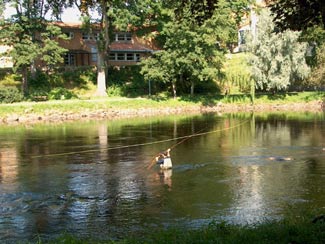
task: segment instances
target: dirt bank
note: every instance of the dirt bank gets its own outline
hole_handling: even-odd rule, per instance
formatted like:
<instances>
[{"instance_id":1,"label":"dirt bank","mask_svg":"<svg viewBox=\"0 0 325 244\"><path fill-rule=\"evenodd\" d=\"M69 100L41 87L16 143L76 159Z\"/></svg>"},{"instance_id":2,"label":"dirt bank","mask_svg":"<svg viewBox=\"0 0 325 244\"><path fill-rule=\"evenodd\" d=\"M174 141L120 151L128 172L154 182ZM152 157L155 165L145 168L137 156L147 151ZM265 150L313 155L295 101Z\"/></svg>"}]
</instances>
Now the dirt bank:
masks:
<instances>
[{"instance_id":1,"label":"dirt bank","mask_svg":"<svg viewBox=\"0 0 325 244\"><path fill-rule=\"evenodd\" d=\"M63 112L56 110L50 110L43 114L34 113L32 109L27 110L22 114L13 114L0 118L0 124L18 124L23 123L30 124L44 122L56 122L80 120L125 118L132 117L142 117L160 115L183 114L191 114L209 112L229 113L242 112L259 112L286 111L297 112L302 111L321 112L325 110L325 103L321 101L312 101L314 102L302 103L274 104L260 104L252 105L244 104L240 105L232 104L226 104L218 103L217 105L211 106L193 105L174 108L167 107L155 108L124 109L109 109L87 110L82 110L77 113L67 112Z\"/></svg>"}]
</instances>

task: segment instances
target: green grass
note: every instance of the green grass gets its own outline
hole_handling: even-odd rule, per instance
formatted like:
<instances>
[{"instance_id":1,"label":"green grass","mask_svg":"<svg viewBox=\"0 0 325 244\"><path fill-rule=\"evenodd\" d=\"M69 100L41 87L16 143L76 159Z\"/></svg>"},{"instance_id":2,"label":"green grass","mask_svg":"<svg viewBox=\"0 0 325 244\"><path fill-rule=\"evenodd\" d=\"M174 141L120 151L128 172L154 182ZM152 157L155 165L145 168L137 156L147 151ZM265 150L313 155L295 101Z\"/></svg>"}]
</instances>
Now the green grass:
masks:
<instances>
[{"instance_id":1,"label":"green grass","mask_svg":"<svg viewBox=\"0 0 325 244\"><path fill-rule=\"evenodd\" d=\"M59 112L66 113L64 112L79 113L85 111L115 109L121 110L126 109L155 108L179 108L193 106L213 106L220 103L227 104L251 104L250 95L230 95L226 96L218 95L213 96L209 96L181 97L177 99L163 97L141 98L112 98L83 100L64 100L40 102L26 102L10 104L0 104L0 118L12 114L23 115L28 112L36 114L43 115L48 113ZM269 94L261 95L257 95L255 101L256 104L271 103L294 103L307 102L315 100L325 100L325 92L303 92L301 93L287 93L271 95Z\"/></svg>"},{"instance_id":2,"label":"green grass","mask_svg":"<svg viewBox=\"0 0 325 244\"><path fill-rule=\"evenodd\" d=\"M228 224L224 222L218 223L212 222L207 226L191 230L179 228L180 229L170 229L158 231L154 230L148 230L147 233L138 234L137 236L131 236L127 232L124 239L114 241L110 240L81 239L71 235L66 234L56 239L49 242L50 243L60 243L64 244L73 243L77 244L90 243L175 243L239 243L243 244L262 243L274 244L285 243L307 243L311 244L325 243L325 219L312 224L312 218L306 217L297 217L294 219L292 218L280 221L266 221L265 223L254 225L241 226ZM42 243L40 240L38 243Z\"/></svg>"}]
</instances>

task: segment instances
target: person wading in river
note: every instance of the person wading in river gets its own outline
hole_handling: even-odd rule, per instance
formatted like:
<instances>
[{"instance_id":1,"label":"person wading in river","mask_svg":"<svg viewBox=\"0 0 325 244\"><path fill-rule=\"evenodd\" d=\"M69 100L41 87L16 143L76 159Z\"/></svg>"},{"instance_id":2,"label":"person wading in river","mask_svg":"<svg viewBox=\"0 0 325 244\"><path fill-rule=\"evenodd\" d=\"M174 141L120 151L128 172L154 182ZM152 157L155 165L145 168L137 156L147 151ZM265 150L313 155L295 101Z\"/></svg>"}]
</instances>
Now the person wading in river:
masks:
<instances>
[{"instance_id":1,"label":"person wading in river","mask_svg":"<svg viewBox=\"0 0 325 244\"><path fill-rule=\"evenodd\" d=\"M172 162L170 157L170 153L171 149L170 148L163 152L160 152L155 159L157 164L159 164L161 169L168 169L172 168Z\"/></svg>"}]
</instances>

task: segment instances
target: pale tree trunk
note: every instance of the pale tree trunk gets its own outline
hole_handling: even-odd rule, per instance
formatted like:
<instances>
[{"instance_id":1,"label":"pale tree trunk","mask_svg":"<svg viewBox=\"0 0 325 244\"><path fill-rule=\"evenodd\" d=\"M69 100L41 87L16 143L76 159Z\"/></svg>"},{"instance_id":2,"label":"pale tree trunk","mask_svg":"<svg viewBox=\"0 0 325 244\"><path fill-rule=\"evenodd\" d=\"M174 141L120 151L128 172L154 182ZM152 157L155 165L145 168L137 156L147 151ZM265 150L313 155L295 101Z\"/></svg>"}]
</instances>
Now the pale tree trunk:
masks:
<instances>
[{"instance_id":1,"label":"pale tree trunk","mask_svg":"<svg viewBox=\"0 0 325 244\"><path fill-rule=\"evenodd\" d=\"M27 67L23 67L22 74L22 90L25 96L27 94L28 90L28 72Z\"/></svg>"},{"instance_id":2,"label":"pale tree trunk","mask_svg":"<svg viewBox=\"0 0 325 244\"><path fill-rule=\"evenodd\" d=\"M99 44L98 49L98 53L97 74L97 87L96 96L100 96L105 97L107 96L106 90L107 66L108 68L107 61L107 57L109 50L110 39L109 38L109 20L107 14L106 14L108 10L107 2L103 0L100 2L103 15L102 20L102 28L104 36L104 40Z\"/></svg>"},{"instance_id":3,"label":"pale tree trunk","mask_svg":"<svg viewBox=\"0 0 325 244\"><path fill-rule=\"evenodd\" d=\"M173 81L172 83L173 97L175 100L177 96L176 91L176 85Z\"/></svg>"},{"instance_id":4,"label":"pale tree trunk","mask_svg":"<svg viewBox=\"0 0 325 244\"><path fill-rule=\"evenodd\" d=\"M35 61L33 61L30 67L31 78L34 79L36 78L36 70Z\"/></svg>"},{"instance_id":5,"label":"pale tree trunk","mask_svg":"<svg viewBox=\"0 0 325 244\"><path fill-rule=\"evenodd\" d=\"M190 95L193 96L194 94L194 90L195 84L194 86L194 81L191 81Z\"/></svg>"},{"instance_id":6,"label":"pale tree trunk","mask_svg":"<svg viewBox=\"0 0 325 244\"><path fill-rule=\"evenodd\" d=\"M107 96L106 89L106 74L105 69L106 69L103 58L104 54L100 53L98 55L97 73L97 87L96 96L106 97ZM97 51L101 52L100 50Z\"/></svg>"}]
</instances>

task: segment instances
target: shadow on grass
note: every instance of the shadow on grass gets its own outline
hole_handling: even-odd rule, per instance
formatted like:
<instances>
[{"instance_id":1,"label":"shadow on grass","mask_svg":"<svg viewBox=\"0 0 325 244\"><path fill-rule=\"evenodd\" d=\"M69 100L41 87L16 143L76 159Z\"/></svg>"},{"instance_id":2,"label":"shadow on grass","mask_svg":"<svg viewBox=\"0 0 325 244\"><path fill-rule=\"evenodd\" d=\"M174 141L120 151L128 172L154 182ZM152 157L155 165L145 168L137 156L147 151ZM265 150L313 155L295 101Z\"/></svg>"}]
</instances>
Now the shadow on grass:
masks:
<instances>
[{"instance_id":1,"label":"shadow on grass","mask_svg":"<svg viewBox=\"0 0 325 244\"><path fill-rule=\"evenodd\" d=\"M323 100L325 103L325 92L319 91L320 92L311 93L311 94L306 96L304 99L306 102L319 99Z\"/></svg>"},{"instance_id":2,"label":"shadow on grass","mask_svg":"<svg viewBox=\"0 0 325 244\"><path fill-rule=\"evenodd\" d=\"M188 102L200 103L204 106L216 106L219 102L230 103L238 103L242 102L243 103L249 101L250 101L250 95L244 94L223 95L218 94L216 95L196 96L182 96L180 99L180 100Z\"/></svg>"},{"instance_id":3,"label":"shadow on grass","mask_svg":"<svg viewBox=\"0 0 325 244\"><path fill-rule=\"evenodd\" d=\"M205 96L201 96L197 95L199 96L184 96L180 97L180 101L190 102L195 103L200 103L204 106L215 106L221 99L222 101L223 96L221 95L214 95L216 96L209 95Z\"/></svg>"}]
</instances>

